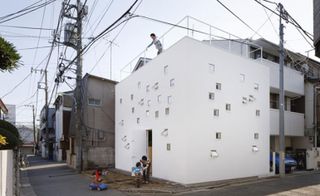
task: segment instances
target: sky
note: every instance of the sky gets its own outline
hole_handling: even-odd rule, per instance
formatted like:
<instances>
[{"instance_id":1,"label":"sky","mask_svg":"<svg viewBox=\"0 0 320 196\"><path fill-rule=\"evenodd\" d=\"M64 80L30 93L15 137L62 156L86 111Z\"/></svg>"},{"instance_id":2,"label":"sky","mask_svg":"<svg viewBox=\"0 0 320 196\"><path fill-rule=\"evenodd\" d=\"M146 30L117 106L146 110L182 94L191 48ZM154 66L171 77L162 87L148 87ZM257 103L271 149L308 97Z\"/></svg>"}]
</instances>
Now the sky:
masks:
<instances>
[{"instance_id":1,"label":"sky","mask_svg":"<svg viewBox=\"0 0 320 196\"><path fill-rule=\"evenodd\" d=\"M212 37L237 38L229 34L242 38L258 39L262 37L274 43L279 43L278 29L279 23L279 17L264 8L253 0L219 0L250 26L255 32L242 23L215 0L201 0L197 1L191 0L139 0L134 9L134 14L140 15L175 24L181 21L180 25L205 32L209 35L205 35L179 28L173 28L169 25L140 17L135 17L112 31L96 42L83 57L83 75L87 73L118 81L124 78L129 70L135 63L138 56L153 58L156 54L155 48L151 47L145 52L146 47L151 43L150 33L156 33L166 49L183 37L188 35L200 40L208 39L211 31ZM49 97L53 103L57 93L72 90L75 83L75 79L67 79L67 83L59 84L58 92L52 92L57 66L62 52L66 47L61 45L54 48L49 62L47 58L52 40L52 29L56 28L61 8L62 0L57 0L41 9L15 19L5 22L1 22L1 17L18 11L40 0L10 0L1 6L0 13L0 35L13 44L21 55L22 66L10 73L0 71L0 98L7 104L15 104L17 113L16 119L19 124L32 124L32 109L24 105L34 105L37 109L37 119L39 119L39 113L44 104L44 89L37 90L38 82L43 86L43 75L40 71L31 73L31 68L44 69L48 61L48 75ZM88 13L83 22L83 45L89 44L90 39L104 30L125 12L135 0L87 0ZM279 0L275 3L282 3L287 12L307 31L313 35L313 0ZM319 61L320 59L315 56L310 45L291 24L285 24L284 34L285 47ZM64 58L72 60L76 53L70 46L66 51ZM9 26L21 26L44 28L43 30L14 28ZM272 9L276 10L275 4L260 1ZM70 71L65 74L75 78L75 73ZM214 27L222 29L231 34L219 32ZM72 20L64 18L62 25ZM189 16L205 23L199 22L185 16ZM60 37L63 42L63 30ZM18 88L13 88L22 81ZM77 0L71 0L72 4Z\"/></svg>"}]
</instances>

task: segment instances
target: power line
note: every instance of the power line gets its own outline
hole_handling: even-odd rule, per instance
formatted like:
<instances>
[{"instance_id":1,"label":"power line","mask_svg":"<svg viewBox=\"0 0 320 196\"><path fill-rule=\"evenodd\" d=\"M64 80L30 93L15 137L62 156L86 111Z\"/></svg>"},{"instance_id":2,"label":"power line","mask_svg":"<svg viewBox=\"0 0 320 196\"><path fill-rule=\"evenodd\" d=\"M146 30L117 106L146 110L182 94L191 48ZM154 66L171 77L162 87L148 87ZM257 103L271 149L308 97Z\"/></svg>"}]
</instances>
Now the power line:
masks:
<instances>
[{"instance_id":1,"label":"power line","mask_svg":"<svg viewBox=\"0 0 320 196\"><path fill-rule=\"evenodd\" d=\"M300 29L306 34L309 39L313 41L313 35L305 30L290 16L288 12L285 13L294 21L287 20L287 18L285 18L282 16L280 16L280 14L274 11L259 1L257 0L253 0L268 10L287 21L291 24Z\"/></svg>"},{"instance_id":2,"label":"power line","mask_svg":"<svg viewBox=\"0 0 320 196\"><path fill-rule=\"evenodd\" d=\"M239 20L250 29L256 34L260 36L261 37L262 37L259 33L252 28L244 21L231 10L220 1L218 0L216 1L220 4L234 16Z\"/></svg>"},{"instance_id":3,"label":"power line","mask_svg":"<svg viewBox=\"0 0 320 196\"><path fill-rule=\"evenodd\" d=\"M18 15L12 17L4 20L3 18L0 22L0 23L4 23L8 21L10 21L17 18L25 15L35 11L43 7L56 1L57 0L51 0L37 6L33 7L33 9L28 8L30 9L30 10Z\"/></svg>"},{"instance_id":4,"label":"power line","mask_svg":"<svg viewBox=\"0 0 320 196\"><path fill-rule=\"evenodd\" d=\"M17 49L18 51L25 50L31 50L38 49L49 48L52 46L37 46L39 47L35 47L25 48Z\"/></svg>"},{"instance_id":5,"label":"power line","mask_svg":"<svg viewBox=\"0 0 320 196\"><path fill-rule=\"evenodd\" d=\"M0 25L0 27L14 28L23 29L38 30L46 30L51 31L54 29L48 28L36 27L22 26L8 25Z\"/></svg>"}]
</instances>

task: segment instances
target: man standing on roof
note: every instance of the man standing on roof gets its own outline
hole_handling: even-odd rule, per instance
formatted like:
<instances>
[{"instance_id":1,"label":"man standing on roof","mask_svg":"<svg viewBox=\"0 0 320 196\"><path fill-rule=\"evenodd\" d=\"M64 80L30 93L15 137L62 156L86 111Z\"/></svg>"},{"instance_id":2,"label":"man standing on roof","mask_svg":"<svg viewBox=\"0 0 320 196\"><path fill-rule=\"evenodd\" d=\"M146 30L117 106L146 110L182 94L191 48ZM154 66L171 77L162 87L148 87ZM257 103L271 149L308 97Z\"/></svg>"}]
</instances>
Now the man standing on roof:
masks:
<instances>
[{"instance_id":1,"label":"man standing on roof","mask_svg":"<svg viewBox=\"0 0 320 196\"><path fill-rule=\"evenodd\" d=\"M158 56L161 52L162 53L163 50L161 42L157 39L157 36L153 33L151 33L150 36L152 40L153 40L151 44L149 44L147 48L148 48L154 44L157 50L158 50L157 54Z\"/></svg>"}]
</instances>

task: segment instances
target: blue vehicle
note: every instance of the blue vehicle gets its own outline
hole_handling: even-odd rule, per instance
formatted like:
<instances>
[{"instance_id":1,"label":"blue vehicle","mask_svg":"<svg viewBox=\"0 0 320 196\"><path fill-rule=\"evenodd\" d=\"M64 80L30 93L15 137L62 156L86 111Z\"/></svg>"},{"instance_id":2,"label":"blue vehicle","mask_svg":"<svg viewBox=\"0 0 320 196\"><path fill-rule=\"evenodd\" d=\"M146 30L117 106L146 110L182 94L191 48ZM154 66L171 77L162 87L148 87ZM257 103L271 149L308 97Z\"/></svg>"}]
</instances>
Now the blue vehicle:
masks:
<instances>
[{"instance_id":1,"label":"blue vehicle","mask_svg":"<svg viewBox=\"0 0 320 196\"><path fill-rule=\"evenodd\" d=\"M285 157L285 172L288 173L292 172L297 166L297 161L293 159L290 155L286 154ZM276 174L280 173L279 172L279 155L280 154L276 153L275 158L275 166ZM272 168L273 163L272 156L272 152L270 155L270 165Z\"/></svg>"}]
</instances>

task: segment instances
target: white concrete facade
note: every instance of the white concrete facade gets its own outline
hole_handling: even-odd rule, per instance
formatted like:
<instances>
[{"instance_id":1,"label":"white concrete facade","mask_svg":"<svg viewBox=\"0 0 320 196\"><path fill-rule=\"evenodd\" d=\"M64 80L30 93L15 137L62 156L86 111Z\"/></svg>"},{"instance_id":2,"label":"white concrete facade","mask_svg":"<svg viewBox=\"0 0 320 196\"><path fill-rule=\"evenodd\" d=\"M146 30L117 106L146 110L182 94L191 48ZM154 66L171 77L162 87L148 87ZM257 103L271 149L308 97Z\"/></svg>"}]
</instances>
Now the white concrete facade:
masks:
<instances>
[{"instance_id":1,"label":"white concrete facade","mask_svg":"<svg viewBox=\"0 0 320 196\"><path fill-rule=\"evenodd\" d=\"M129 171L142 156L147 154L147 130L152 130L152 176L185 184L264 175L269 174L269 142L270 138L269 107L269 68L251 59L232 54L198 41L185 37L176 44L116 85L116 168ZM209 99L209 93L211 93L213 99ZM214 110L219 115L214 116Z\"/></svg>"},{"instance_id":2,"label":"white concrete facade","mask_svg":"<svg viewBox=\"0 0 320 196\"><path fill-rule=\"evenodd\" d=\"M14 191L13 190L13 185L14 171L13 166L14 168L13 157L13 151L11 150L1 150L0 153L0 170L1 168L0 175L0 196L12 196Z\"/></svg>"}]
</instances>

